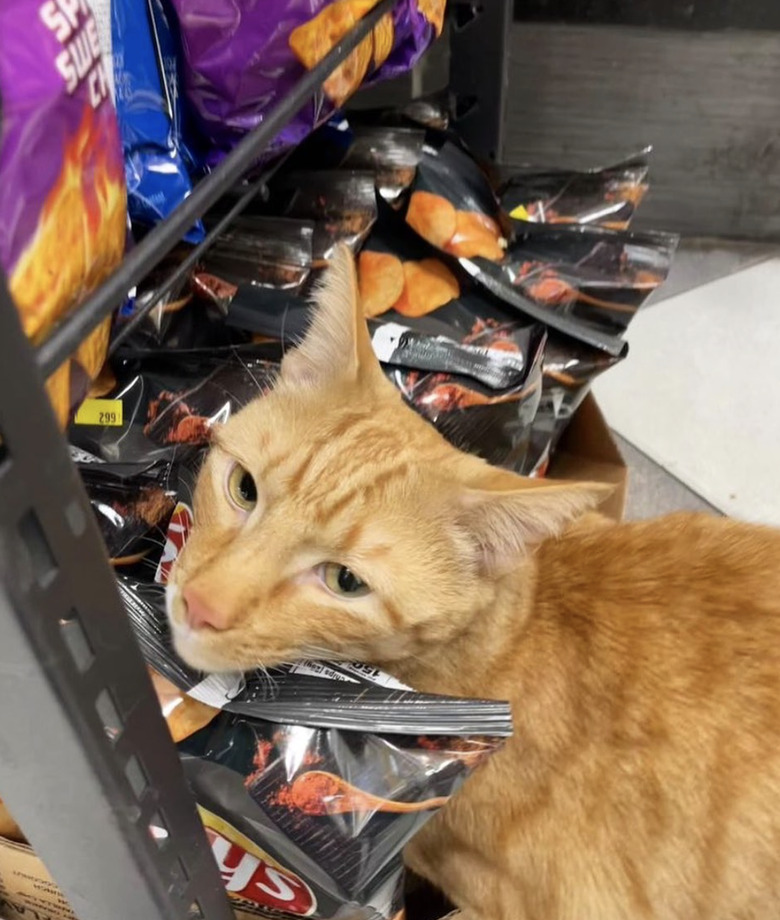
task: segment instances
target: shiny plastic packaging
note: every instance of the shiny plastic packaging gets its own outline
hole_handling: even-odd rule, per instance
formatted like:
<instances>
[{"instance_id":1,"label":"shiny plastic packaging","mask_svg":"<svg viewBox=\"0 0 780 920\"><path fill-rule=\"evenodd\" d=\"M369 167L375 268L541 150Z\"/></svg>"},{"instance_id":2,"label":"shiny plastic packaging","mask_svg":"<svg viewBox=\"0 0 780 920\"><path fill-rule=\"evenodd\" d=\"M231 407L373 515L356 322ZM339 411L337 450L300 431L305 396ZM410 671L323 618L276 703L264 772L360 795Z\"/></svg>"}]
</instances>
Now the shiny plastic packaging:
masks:
<instances>
[{"instance_id":1,"label":"shiny plastic packaging","mask_svg":"<svg viewBox=\"0 0 780 920\"><path fill-rule=\"evenodd\" d=\"M262 674L204 676L190 671L170 652L160 587L122 578L118 584L147 662L156 674L155 684L212 847L235 909L260 916L306 916L321 920L400 920L403 916L403 847L512 731L508 704L419 694L369 665L303 661Z\"/></svg>"}]
</instances>

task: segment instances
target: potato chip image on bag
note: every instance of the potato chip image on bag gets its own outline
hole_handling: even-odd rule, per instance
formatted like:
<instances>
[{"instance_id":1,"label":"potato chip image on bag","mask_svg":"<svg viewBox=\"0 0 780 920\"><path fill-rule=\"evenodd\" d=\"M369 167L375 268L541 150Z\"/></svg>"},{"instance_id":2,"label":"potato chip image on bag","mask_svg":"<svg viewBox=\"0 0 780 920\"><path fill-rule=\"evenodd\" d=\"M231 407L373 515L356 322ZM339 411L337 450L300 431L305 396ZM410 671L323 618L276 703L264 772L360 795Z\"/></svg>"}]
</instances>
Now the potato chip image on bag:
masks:
<instances>
[{"instance_id":1,"label":"potato chip image on bag","mask_svg":"<svg viewBox=\"0 0 780 920\"><path fill-rule=\"evenodd\" d=\"M405 279L403 263L397 256L387 253L363 250L358 257L358 273L360 294L365 317L374 317L380 315L393 307L404 292Z\"/></svg>"},{"instance_id":2,"label":"potato chip image on bag","mask_svg":"<svg viewBox=\"0 0 780 920\"><path fill-rule=\"evenodd\" d=\"M298 59L307 69L311 69L326 55L328 51L350 31L363 15L376 5L379 0L336 0L321 11L317 16L295 29L290 35L289 44ZM324 83L323 87L328 97L337 105L343 104L360 85L374 56L374 40L372 34L359 44Z\"/></svg>"},{"instance_id":3,"label":"potato chip image on bag","mask_svg":"<svg viewBox=\"0 0 780 920\"><path fill-rule=\"evenodd\" d=\"M446 6L446 0L417 0L417 6L419 10L433 26L437 36L441 35L443 28L444 18Z\"/></svg>"},{"instance_id":4,"label":"potato chip image on bag","mask_svg":"<svg viewBox=\"0 0 780 920\"><path fill-rule=\"evenodd\" d=\"M410 199L406 219L408 224L425 240L440 249L445 249L455 235L457 227L457 212L453 205L444 197L427 191L414 191Z\"/></svg>"},{"instance_id":5,"label":"potato chip image on bag","mask_svg":"<svg viewBox=\"0 0 780 920\"><path fill-rule=\"evenodd\" d=\"M412 260L403 264L405 283L403 295L394 305L394 309L400 314L413 317L426 315L460 296L460 286L452 272L439 260L432 258L416 262Z\"/></svg>"},{"instance_id":6,"label":"potato chip image on bag","mask_svg":"<svg viewBox=\"0 0 780 920\"><path fill-rule=\"evenodd\" d=\"M25 333L36 344L113 270L123 256L126 230L126 199L124 169L118 129L98 40L96 22L86 2L65 4L50 0L3 0L0 11L0 267L7 277L11 295L19 311ZM110 320L97 329L50 379L47 386L59 421L64 424L71 409L82 399L104 361Z\"/></svg>"}]
</instances>

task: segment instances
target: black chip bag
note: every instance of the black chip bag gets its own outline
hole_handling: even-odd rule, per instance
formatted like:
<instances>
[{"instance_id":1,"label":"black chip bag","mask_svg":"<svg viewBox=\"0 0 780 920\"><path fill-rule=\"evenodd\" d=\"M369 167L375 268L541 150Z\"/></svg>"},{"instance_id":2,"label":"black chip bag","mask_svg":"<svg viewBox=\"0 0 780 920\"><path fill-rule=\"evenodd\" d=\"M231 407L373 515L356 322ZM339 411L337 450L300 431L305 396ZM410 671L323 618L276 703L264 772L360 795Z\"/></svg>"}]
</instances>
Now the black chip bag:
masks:
<instances>
[{"instance_id":1,"label":"black chip bag","mask_svg":"<svg viewBox=\"0 0 780 920\"><path fill-rule=\"evenodd\" d=\"M122 404L122 424L108 427L74 424L69 431L70 443L102 460L114 463L147 463L158 459L179 460L209 443L211 425L226 421L240 408L272 385L281 359L281 351L277 345L252 345L220 349L162 350L126 353L113 363L117 383L109 398Z\"/></svg>"},{"instance_id":2,"label":"black chip bag","mask_svg":"<svg viewBox=\"0 0 780 920\"><path fill-rule=\"evenodd\" d=\"M496 262L501 262L511 231L511 223L501 209L487 176L467 150L453 137L443 132L429 132L406 211L406 222L425 240L433 246L458 258L480 258Z\"/></svg>"},{"instance_id":3,"label":"black chip bag","mask_svg":"<svg viewBox=\"0 0 780 920\"><path fill-rule=\"evenodd\" d=\"M171 468L167 461L139 463L108 463L75 448L71 448L71 454L85 487L111 562L115 565L132 565L159 549L175 505L174 494L171 490Z\"/></svg>"},{"instance_id":4,"label":"black chip bag","mask_svg":"<svg viewBox=\"0 0 780 920\"><path fill-rule=\"evenodd\" d=\"M201 269L232 285L248 284L256 286L293 291L301 291L308 282L312 267L315 226L312 222L283 217L246 214L235 219L229 230L223 231L204 257Z\"/></svg>"},{"instance_id":5,"label":"black chip bag","mask_svg":"<svg viewBox=\"0 0 780 920\"><path fill-rule=\"evenodd\" d=\"M375 177L376 188L384 200L390 203L397 202L398 198L413 184L422 153L426 133L421 129L397 127L355 126L352 130L352 143L343 162L342 167L372 171Z\"/></svg>"},{"instance_id":6,"label":"black chip bag","mask_svg":"<svg viewBox=\"0 0 780 920\"><path fill-rule=\"evenodd\" d=\"M377 216L374 173L366 170L339 170L299 171L282 173L273 183L267 208L284 216L309 221L313 224L312 259L315 267L322 268L331 255L337 243L345 243L355 252L369 234Z\"/></svg>"},{"instance_id":7,"label":"black chip bag","mask_svg":"<svg viewBox=\"0 0 780 920\"><path fill-rule=\"evenodd\" d=\"M480 368L470 367L468 375L445 370L430 372L386 365L386 373L412 407L431 422L454 446L482 457L494 465L520 471L527 461L532 426L541 398L542 370L546 333L540 325L520 326L512 322L501 323L496 320L476 320L473 333L465 338L462 347L472 349L497 365L503 377L504 386L491 386ZM490 383L499 383L497 373Z\"/></svg>"},{"instance_id":8,"label":"black chip bag","mask_svg":"<svg viewBox=\"0 0 780 920\"><path fill-rule=\"evenodd\" d=\"M552 334L548 338L544 355L542 393L537 412L532 424L530 445L521 471L528 475L541 477L545 475L556 447L566 428L588 393L594 380L601 374L624 359L628 352L627 342L619 355L614 356L566 337Z\"/></svg>"},{"instance_id":9,"label":"black chip bag","mask_svg":"<svg viewBox=\"0 0 780 920\"><path fill-rule=\"evenodd\" d=\"M675 235L655 232L640 233L611 231L592 227L575 228L531 227L526 226L525 232L517 234L500 266L485 266L486 270L553 314L575 320L584 333L585 329L611 337L623 334L641 304L666 280L678 239Z\"/></svg>"},{"instance_id":10,"label":"black chip bag","mask_svg":"<svg viewBox=\"0 0 780 920\"><path fill-rule=\"evenodd\" d=\"M501 184L498 192L502 208L513 218L534 223L594 225L616 230L627 230L635 212L648 190L648 157L652 149L648 148L633 156L610 167L581 172L527 168L512 170L512 176Z\"/></svg>"},{"instance_id":11,"label":"black chip bag","mask_svg":"<svg viewBox=\"0 0 780 920\"><path fill-rule=\"evenodd\" d=\"M403 915L403 847L511 732L511 714L507 703L459 699L418 693L364 664L305 662L273 669L271 674L201 676L178 661L170 648L162 587L120 577L119 588L149 667L167 683L181 690L180 705L174 707L169 690L164 699L188 782L198 803L209 841L236 910L259 916L399 920ZM185 738L180 727L189 721L197 730Z\"/></svg>"},{"instance_id":12,"label":"black chip bag","mask_svg":"<svg viewBox=\"0 0 780 920\"><path fill-rule=\"evenodd\" d=\"M519 471L526 461L531 426L541 395L541 371L545 337L544 327L514 316L500 301L472 283L454 260L440 255L412 231L403 220L385 206L377 226L358 257L358 278L364 311L381 325L371 328L376 350L389 376L413 407L437 427L457 447L477 454L492 463ZM406 356L376 347L392 335L405 341ZM458 354L438 354L441 341L455 342L463 350ZM478 351L491 366L490 377L475 359ZM424 338L415 342L411 331ZM421 354L411 357L424 348L426 361Z\"/></svg>"}]
</instances>

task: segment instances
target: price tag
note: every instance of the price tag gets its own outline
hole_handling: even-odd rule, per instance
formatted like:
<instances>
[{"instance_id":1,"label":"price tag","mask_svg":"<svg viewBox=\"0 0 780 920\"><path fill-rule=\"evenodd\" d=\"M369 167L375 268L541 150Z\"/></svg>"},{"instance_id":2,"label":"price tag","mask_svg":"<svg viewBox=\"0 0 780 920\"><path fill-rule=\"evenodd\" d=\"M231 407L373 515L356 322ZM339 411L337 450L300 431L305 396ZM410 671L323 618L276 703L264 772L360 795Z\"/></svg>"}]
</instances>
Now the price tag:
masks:
<instances>
[{"instance_id":1,"label":"price tag","mask_svg":"<svg viewBox=\"0 0 780 920\"><path fill-rule=\"evenodd\" d=\"M526 221L530 221L530 215L525 206L521 204L511 211L510 215L512 218Z\"/></svg>"},{"instance_id":2,"label":"price tag","mask_svg":"<svg viewBox=\"0 0 780 920\"><path fill-rule=\"evenodd\" d=\"M110 426L121 427L123 423L123 404L121 400L87 398L80 406L75 417L75 424L91 426Z\"/></svg>"}]
</instances>

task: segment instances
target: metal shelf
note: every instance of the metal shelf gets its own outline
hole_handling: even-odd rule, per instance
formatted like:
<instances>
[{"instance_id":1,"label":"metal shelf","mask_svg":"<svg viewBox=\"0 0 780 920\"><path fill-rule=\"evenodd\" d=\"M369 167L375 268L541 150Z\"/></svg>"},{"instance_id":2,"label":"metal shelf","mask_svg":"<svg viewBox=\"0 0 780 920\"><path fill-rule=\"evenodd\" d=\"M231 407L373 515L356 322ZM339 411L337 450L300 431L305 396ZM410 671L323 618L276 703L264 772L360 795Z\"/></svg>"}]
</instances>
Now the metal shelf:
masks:
<instances>
[{"instance_id":1,"label":"metal shelf","mask_svg":"<svg viewBox=\"0 0 780 920\"><path fill-rule=\"evenodd\" d=\"M96 523L47 399L43 382L182 238L188 229L250 170L270 141L322 85L324 80L396 2L382 0L212 173L205 178L175 212L132 249L116 272L77 310L66 318L36 352L26 339L1 273L0 285L0 791L80 920L195 920L231 920L233 915L142 659L120 601ZM232 220L264 187L261 179L248 190L228 216ZM166 829L153 837L150 826Z\"/></svg>"}]
</instances>

